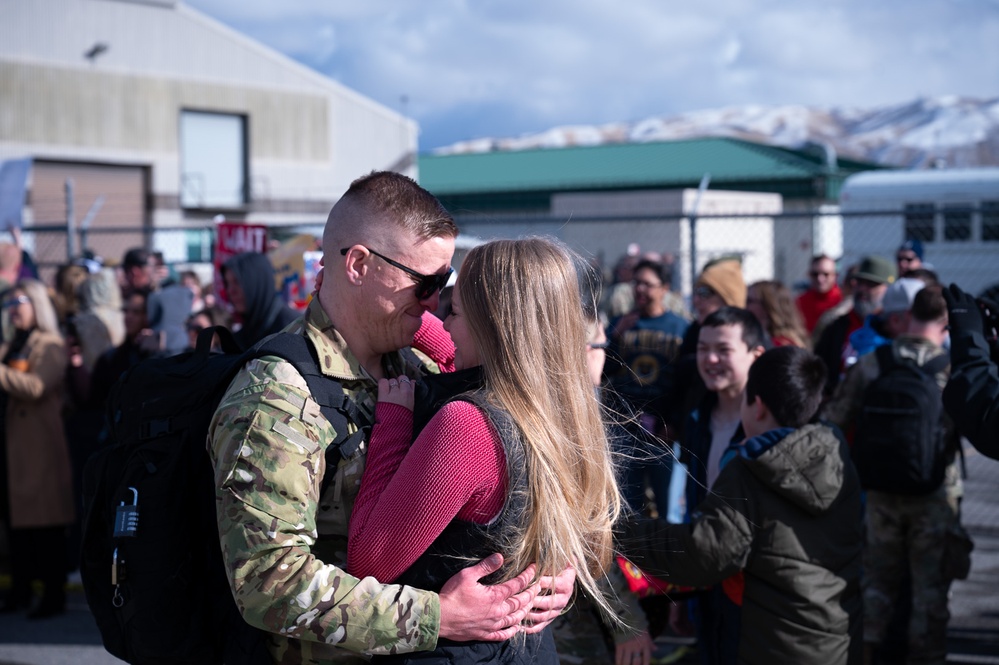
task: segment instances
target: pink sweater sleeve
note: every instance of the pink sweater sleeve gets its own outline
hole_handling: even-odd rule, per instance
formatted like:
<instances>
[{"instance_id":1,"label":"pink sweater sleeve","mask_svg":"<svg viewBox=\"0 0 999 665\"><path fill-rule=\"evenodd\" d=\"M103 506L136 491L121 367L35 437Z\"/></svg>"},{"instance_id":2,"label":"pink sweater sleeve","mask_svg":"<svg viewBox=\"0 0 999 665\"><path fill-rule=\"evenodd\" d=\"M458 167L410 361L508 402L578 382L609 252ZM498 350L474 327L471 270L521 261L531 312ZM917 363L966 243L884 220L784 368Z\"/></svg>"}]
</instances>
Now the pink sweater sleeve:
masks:
<instances>
[{"instance_id":1,"label":"pink sweater sleeve","mask_svg":"<svg viewBox=\"0 0 999 665\"><path fill-rule=\"evenodd\" d=\"M439 367L441 372L448 373L455 371L454 365L455 353L455 346L449 334L443 327L443 322L430 312L424 312L421 326L414 338L412 347L428 355Z\"/></svg>"},{"instance_id":2,"label":"pink sweater sleeve","mask_svg":"<svg viewBox=\"0 0 999 665\"><path fill-rule=\"evenodd\" d=\"M424 552L450 522L456 518L482 524L487 523L500 512L505 498L506 466L501 442L482 411L466 401L449 402L436 414L410 447L408 441L412 426L412 412L395 404L377 403L376 422L370 440L365 469L350 521L348 541L348 571L358 577L372 576L382 582L392 582Z\"/></svg>"}]
</instances>

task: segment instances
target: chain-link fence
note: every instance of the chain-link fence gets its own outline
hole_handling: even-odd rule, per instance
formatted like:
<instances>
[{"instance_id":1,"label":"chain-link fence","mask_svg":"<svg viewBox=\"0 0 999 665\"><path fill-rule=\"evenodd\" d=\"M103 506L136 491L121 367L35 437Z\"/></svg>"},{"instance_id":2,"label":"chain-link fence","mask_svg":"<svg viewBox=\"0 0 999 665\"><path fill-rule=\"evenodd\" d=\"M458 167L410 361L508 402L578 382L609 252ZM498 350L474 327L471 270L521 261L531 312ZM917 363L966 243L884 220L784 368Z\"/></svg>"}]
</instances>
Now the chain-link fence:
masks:
<instances>
[{"instance_id":1,"label":"chain-link fence","mask_svg":"<svg viewBox=\"0 0 999 665\"><path fill-rule=\"evenodd\" d=\"M85 255L92 255L113 264L120 263L125 253L131 248L140 247L162 252L166 261L171 264L210 263L212 256L213 229L209 228L198 229L180 228L149 229L141 227L126 228L92 229L70 233L66 225L27 226L22 230L21 239L24 248L32 258L42 279L51 285L59 267Z\"/></svg>"},{"instance_id":2,"label":"chain-link fence","mask_svg":"<svg viewBox=\"0 0 999 665\"><path fill-rule=\"evenodd\" d=\"M843 212L832 206L796 212L685 216L639 215L591 216L577 215L570 219L546 215L491 216L459 215L457 220L463 235L485 240L530 235L554 235L600 264L609 279L614 265L625 254L655 253L677 263L675 290L688 297L696 274L707 261L730 254L741 258L746 282L775 278L796 289L805 288L811 256L822 254L839 259L841 273L868 253L894 260L897 248L909 237L921 241L924 263L938 273L942 282L956 282L977 295L999 284L999 206L990 203L974 206ZM22 233L23 243L49 282L58 267L86 250L117 263L128 249L139 245L162 253L168 265L210 264L215 243L215 226L209 225L176 227L93 228L68 234L66 225L27 226ZM321 237L323 226L314 223L277 225L268 228L272 245L301 233Z\"/></svg>"},{"instance_id":3,"label":"chain-link fence","mask_svg":"<svg viewBox=\"0 0 999 665\"><path fill-rule=\"evenodd\" d=\"M673 215L598 216L576 215L570 219L541 215L496 216L468 215L458 218L461 231L483 239L538 234L558 237L599 264L611 279L614 265L626 254L656 254L676 263L674 290L689 297L694 278L707 261L724 256L740 256L746 283L774 278L797 290L806 288L811 257L822 254L838 260L840 274L867 255L879 255L894 262L898 248L906 239L917 239L925 266L936 272L943 283L957 282L976 295L999 284L999 206L963 206L959 212L945 207L914 212L910 209L841 211L834 206L772 214L735 214L691 216Z\"/></svg>"}]
</instances>

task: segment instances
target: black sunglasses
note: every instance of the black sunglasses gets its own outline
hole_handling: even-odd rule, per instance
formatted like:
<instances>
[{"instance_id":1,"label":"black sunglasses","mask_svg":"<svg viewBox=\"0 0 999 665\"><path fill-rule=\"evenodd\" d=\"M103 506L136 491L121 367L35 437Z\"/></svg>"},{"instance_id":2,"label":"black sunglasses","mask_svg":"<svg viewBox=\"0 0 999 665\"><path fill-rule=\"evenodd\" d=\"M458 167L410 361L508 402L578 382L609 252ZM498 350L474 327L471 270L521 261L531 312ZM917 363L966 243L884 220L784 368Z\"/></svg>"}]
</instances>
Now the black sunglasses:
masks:
<instances>
[{"instance_id":1,"label":"black sunglasses","mask_svg":"<svg viewBox=\"0 0 999 665\"><path fill-rule=\"evenodd\" d=\"M416 282L416 296L418 300L423 300L430 297L436 292L441 290L446 286L449 279L453 272L453 268L448 268L446 272L439 274L426 275L418 272L372 249L365 247L366 250L393 266L403 271L413 277ZM349 247L340 249L341 255L346 255L350 248Z\"/></svg>"},{"instance_id":2,"label":"black sunglasses","mask_svg":"<svg viewBox=\"0 0 999 665\"><path fill-rule=\"evenodd\" d=\"M707 299L717 295L717 292L706 286L702 285L694 288L693 294L703 299Z\"/></svg>"}]
</instances>

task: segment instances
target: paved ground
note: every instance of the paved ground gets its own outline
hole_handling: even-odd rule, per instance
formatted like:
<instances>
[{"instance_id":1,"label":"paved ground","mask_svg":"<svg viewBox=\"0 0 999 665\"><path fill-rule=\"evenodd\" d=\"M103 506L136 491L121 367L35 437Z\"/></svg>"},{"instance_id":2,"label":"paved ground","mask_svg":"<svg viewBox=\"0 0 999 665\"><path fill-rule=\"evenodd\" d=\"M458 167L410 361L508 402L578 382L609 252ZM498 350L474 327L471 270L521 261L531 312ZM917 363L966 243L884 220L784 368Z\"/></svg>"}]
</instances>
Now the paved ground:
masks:
<instances>
[{"instance_id":1,"label":"paved ground","mask_svg":"<svg viewBox=\"0 0 999 665\"><path fill-rule=\"evenodd\" d=\"M965 447L967 474L965 498L962 507L962 521L976 543L972 556L972 570L967 580L955 582L952 586L950 609L952 617L949 627L949 650L948 663L973 664L999 664L999 462L984 457L972 448Z\"/></svg>"},{"instance_id":2,"label":"paved ground","mask_svg":"<svg viewBox=\"0 0 999 665\"><path fill-rule=\"evenodd\" d=\"M955 583L952 589L949 662L956 665L999 665L999 462L985 458L969 447L967 454L968 477L963 520L975 541L972 570L968 580ZM92 617L80 590L71 590L67 614L47 621L30 622L21 615L0 615L0 665L118 665L123 662L104 652ZM688 657L681 662L693 662Z\"/></svg>"}]
</instances>

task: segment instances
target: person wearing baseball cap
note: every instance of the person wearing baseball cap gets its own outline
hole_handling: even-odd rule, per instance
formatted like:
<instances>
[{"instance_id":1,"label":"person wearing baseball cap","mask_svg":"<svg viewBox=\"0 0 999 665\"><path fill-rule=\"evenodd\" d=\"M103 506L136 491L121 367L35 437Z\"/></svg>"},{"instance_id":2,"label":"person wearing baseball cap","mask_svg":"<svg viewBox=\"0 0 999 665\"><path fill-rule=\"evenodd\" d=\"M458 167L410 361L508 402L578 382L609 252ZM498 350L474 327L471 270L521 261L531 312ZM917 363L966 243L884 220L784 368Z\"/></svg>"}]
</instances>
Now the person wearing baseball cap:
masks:
<instances>
[{"instance_id":1,"label":"person wearing baseball cap","mask_svg":"<svg viewBox=\"0 0 999 665\"><path fill-rule=\"evenodd\" d=\"M916 294L927 285L923 280L903 277L892 283L887 289L883 299L881 316L884 321L884 326L889 338L893 339L904 332L908 327L912 307Z\"/></svg>"},{"instance_id":2,"label":"person wearing baseball cap","mask_svg":"<svg viewBox=\"0 0 999 665\"><path fill-rule=\"evenodd\" d=\"M832 322L822 333L815 346L815 352L826 364L828 372L826 387L826 395L832 395L846 368L845 363L847 356L857 357L849 343L850 335L861 328L869 318L881 312L884 297L889 285L895 281L897 274L895 265L889 260L880 256L870 255L862 258L855 275L855 283L852 309ZM871 325L876 326L878 322L872 319Z\"/></svg>"}]
</instances>

